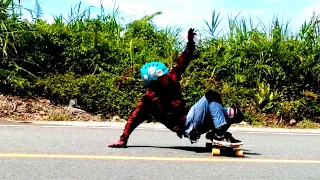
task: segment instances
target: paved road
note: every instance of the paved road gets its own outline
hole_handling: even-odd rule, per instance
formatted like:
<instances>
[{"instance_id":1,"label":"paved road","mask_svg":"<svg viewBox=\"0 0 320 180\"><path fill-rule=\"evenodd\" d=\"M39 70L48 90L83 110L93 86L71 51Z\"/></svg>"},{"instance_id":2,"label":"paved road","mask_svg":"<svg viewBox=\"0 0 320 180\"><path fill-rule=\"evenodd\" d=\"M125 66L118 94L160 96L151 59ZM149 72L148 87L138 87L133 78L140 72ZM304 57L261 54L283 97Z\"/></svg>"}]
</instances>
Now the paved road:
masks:
<instances>
[{"instance_id":1,"label":"paved road","mask_svg":"<svg viewBox=\"0 0 320 180\"><path fill-rule=\"evenodd\" d=\"M128 179L185 179L247 179L319 179L320 175L320 134L302 134L256 133L233 131L234 135L245 142L244 147L245 158L219 157L212 157L209 151L204 148L206 142L204 137L197 143L191 145L187 139L179 139L174 133L160 128L156 129L139 129L133 132L126 149L118 149L108 148L107 144L118 139L122 131L121 127L103 127L59 126L0 124L0 179L10 180L25 179Z\"/></svg>"}]
</instances>

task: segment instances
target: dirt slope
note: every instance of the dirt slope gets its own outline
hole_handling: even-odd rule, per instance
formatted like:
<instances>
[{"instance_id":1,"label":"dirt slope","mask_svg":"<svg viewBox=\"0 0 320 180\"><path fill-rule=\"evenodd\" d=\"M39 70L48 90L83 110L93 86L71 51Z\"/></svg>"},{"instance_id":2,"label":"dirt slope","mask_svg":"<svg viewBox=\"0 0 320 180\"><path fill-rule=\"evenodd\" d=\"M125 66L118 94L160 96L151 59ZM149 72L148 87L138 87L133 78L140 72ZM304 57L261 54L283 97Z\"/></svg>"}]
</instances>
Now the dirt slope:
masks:
<instances>
[{"instance_id":1,"label":"dirt slope","mask_svg":"<svg viewBox=\"0 0 320 180\"><path fill-rule=\"evenodd\" d=\"M39 121L37 120L46 121L102 121L102 119L98 116L91 114L80 109L70 107L66 106L56 106L47 99L39 98L26 98L15 96L11 96L0 94L0 120L7 120L30 121Z\"/></svg>"}]
</instances>

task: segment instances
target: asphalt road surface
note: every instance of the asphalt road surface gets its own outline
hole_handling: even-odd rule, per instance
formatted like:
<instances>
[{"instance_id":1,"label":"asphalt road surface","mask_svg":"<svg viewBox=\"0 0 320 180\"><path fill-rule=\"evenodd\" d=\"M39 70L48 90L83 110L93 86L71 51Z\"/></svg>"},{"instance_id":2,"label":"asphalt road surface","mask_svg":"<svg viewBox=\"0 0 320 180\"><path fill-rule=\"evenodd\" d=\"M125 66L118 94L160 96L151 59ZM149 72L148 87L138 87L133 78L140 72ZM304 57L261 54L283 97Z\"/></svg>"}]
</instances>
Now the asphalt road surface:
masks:
<instances>
[{"instance_id":1,"label":"asphalt road surface","mask_svg":"<svg viewBox=\"0 0 320 180\"><path fill-rule=\"evenodd\" d=\"M206 140L203 136L198 143L191 144L188 139L180 139L171 131L160 129L138 129L134 131L129 140L128 147L120 149L108 148L107 144L117 140L122 132L122 128L112 127L89 127L29 125L0 124L0 179L8 180L27 179L115 179L121 180L126 179L148 180L153 179L177 180L196 179L243 179L247 180L268 179L297 179L320 180L320 134L310 134L262 133L256 133L233 131L234 136L244 142L243 147L245 158L234 157L213 156L205 147Z\"/></svg>"}]
</instances>

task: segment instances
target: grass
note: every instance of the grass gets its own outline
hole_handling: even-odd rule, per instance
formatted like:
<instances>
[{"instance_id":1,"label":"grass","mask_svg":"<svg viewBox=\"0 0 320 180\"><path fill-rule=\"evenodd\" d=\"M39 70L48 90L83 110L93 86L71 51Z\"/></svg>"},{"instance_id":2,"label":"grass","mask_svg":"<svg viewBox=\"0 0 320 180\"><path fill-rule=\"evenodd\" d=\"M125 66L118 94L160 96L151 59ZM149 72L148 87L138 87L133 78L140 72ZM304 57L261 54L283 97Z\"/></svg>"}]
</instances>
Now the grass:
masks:
<instances>
[{"instance_id":1,"label":"grass","mask_svg":"<svg viewBox=\"0 0 320 180\"><path fill-rule=\"evenodd\" d=\"M294 128L305 129L316 129L320 128L320 124L318 123L316 123L310 120L304 120L302 121L296 124L298 125L294 126Z\"/></svg>"},{"instance_id":2,"label":"grass","mask_svg":"<svg viewBox=\"0 0 320 180\"><path fill-rule=\"evenodd\" d=\"M47 119L50 121L69 121L73 118L72 115L68 114L65 114L57 112L58 113L52 113L48 114Z\"/></svg>"}]
</instances>

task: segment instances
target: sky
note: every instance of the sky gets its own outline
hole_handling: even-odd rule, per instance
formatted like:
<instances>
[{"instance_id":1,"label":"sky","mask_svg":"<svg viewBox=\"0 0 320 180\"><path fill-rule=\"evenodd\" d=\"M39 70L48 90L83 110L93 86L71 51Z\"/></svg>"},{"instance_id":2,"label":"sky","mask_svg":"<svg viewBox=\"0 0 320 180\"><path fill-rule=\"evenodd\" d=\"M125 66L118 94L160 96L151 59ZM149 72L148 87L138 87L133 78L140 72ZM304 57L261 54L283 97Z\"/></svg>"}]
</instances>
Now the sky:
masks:
<instances>
[{"instance_id":1,"label":"sky","mask_svg":"<svg viewBox=\"0 0 320 180\"><path fill-rule=\"evenodd\" d=\"M233 0L157 0L155 1L147 0L82 0L81 3L82 10L91 6L91 15L93 16L100 13L100 3L101 1L106 13L112 12L114 5L119 6L120 16L123 17L123 23L131 22L136 19L139 19L145 15L151 14L159 11L163 11L161 15L155 17L153 21L157 26L162 27L172 26L182 28L182 34L186 34L189 28L194 28L201 31L207 29L204 20L211 22L213 10L220 14L221 22L217 29L226 29L228 26L228 17L232 16L233 17L240 13L240 17L251 18L255 23L259 23L259 18L265 25L269 25L274 17L277 16L280 20L285 22L290 21L290 27L297 29L301 26L304 21L309 19L314 11L318 14L320 14L320 0ZM43 10L43 19L49 22L53 22L53 15L62 15L67 18L70 12L70 9L80 2L80 0L38 0ZM34 9L35 4L35 0L22 0L22 5L27 8ZM24 12L26 18L28 13Z\"/></svg>"}]
</instances>

